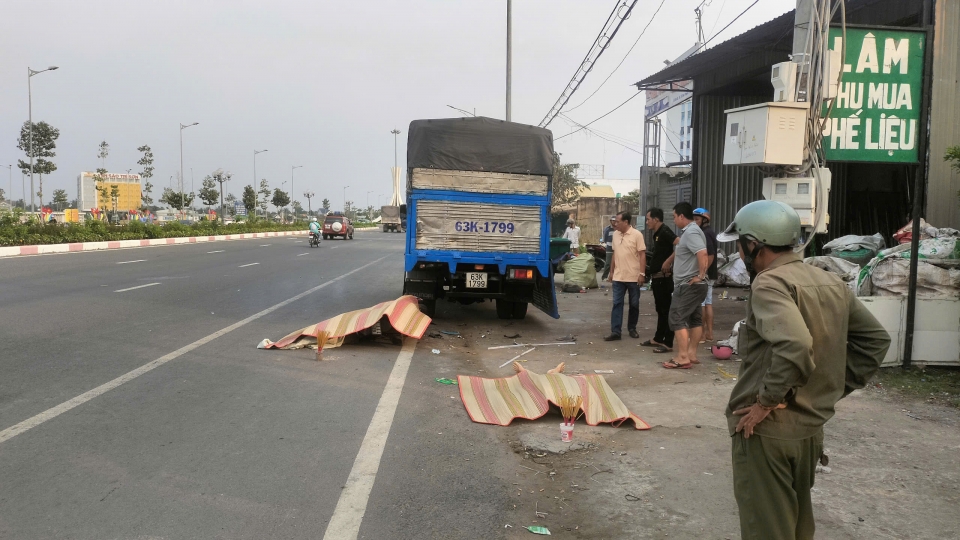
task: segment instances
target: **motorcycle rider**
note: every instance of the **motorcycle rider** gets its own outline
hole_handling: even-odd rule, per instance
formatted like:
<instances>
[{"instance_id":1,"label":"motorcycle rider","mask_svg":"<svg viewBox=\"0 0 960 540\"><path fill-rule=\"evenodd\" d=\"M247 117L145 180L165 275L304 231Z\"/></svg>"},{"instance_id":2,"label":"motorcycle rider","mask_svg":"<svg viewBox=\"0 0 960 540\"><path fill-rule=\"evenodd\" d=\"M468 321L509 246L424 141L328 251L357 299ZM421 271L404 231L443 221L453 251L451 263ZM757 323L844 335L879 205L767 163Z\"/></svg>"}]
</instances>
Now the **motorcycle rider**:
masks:
<instances>
[{"instance_id":1,"label":"motorcycle rider","mask_svg":"<svg viewBox=\"0 0 960 540\"><path fill-rule=\"evenodd\" d=\"M316 237L318 245L320 241L320 234L321 226L316 217L313 217L311 222L309 224L309 228L311 237Z\"/></svg>"}]
</instances>

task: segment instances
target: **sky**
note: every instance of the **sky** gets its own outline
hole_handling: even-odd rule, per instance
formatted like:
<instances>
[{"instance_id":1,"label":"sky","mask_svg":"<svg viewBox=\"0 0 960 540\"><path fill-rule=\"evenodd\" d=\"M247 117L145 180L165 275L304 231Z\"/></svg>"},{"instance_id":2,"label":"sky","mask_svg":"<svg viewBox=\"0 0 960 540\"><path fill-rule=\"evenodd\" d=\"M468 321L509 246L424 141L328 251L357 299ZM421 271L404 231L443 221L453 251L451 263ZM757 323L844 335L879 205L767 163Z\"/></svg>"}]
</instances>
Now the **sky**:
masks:
<instances>
[{"instance_id":1,"label":"sky","mask_svg":"<svg viewBox=\"0 0 960 540\"><path fill-rule=\"evenodd\" d=\"M44 201L57 189L65 189L71 200L76 197L78 174L98 168L97 150L101 140L111 145L105 168L114 173L140 172L138 147L147 143L155 153L154 200L180 171L180 124L200 123L182 131L185 190L199 190L202 178L219 168L234 175L228 190L238 196L254 178L254 150L268 150L256 156L256 176L289 192L306 206L307 189L341 209L345 197L359 206L384 204L392 195L390 169L394 164L394 128L402 132L396 139L400 166L404 167L407 125L414 119L464 116L447 105L497 119L505 117L506 0L303 1L197 0L84 0L4 0L0 25L0 168L13 163L12 200L22 196L16 141L28 114L27 69L60 68L31 78L34 122L45 121L61 130L54 161L59 169L44 180ZM661 1L641 0L564 110L572 108L600 87L590 100L566 115L584 124L610 111L637 91L631 84L654 73L693 45L696 39L694 8L702 4L704 35L711 38L754 0L668 0L641 37ZM512 121L539 125L577 69L617 2L609 0L514 0L513 5ZM583 131L555 142L564 162L603 165L605 178L639 178L644 100L640 96L591 127L632 146L633 151ZM762 0L709 43L711 47L794 8L793 0ZM575 129L571 122L560 117L548 126L557 138ZM0 174L0 188L10 191L8 174Z\"/></svg>"}]
</instances>

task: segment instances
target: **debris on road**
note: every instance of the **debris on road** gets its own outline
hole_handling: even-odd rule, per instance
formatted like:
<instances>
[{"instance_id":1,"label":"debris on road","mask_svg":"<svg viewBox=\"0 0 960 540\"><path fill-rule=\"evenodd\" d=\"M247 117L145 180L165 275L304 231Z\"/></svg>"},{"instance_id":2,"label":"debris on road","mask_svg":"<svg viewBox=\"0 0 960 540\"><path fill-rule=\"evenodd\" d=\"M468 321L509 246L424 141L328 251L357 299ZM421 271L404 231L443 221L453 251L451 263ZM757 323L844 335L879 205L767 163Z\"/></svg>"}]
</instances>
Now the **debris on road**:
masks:
<instances>
[{"instance_id":1,"label":"debris on road","mask_svg":"<svg viewBox=\"0 0 960 540\"><path fill-rule=\"evenodd\" d=\"M535 347L530 349L523 352L507 361L499 366L499 368L502 368L515 361L521 357L535 350Z\"/></svg>"},{"instance_id":2,"label":"debris on road","mask_svg":"<svg viewBox=\"0 0 960 540\"><path fill-rule=\"evenodd\" d=\"M551 343L544 343L522 344L505 345L499 346L494 346L488 347L488 350L495 350L508 348L529 347L543 346L562 345L573 345L578 344L575 342L555 342Z\"/></svg>"},{"instance_id":3,"label":"debris on road","mask_svg":"<svg viewBox=\"0 0 960 540\"><path fill-rule=\"evenodd\" d=\"M455 381L451 379L447 378L435 378L435 381L442 384L449 385L456 385L459 384Z\"/></svg>"},{"instance_id":4,"label":"debris on road","mask_svg":"<svg viewBox=\"0 0 960 540\"><path fill-rule=\"evenodd\" d=\"M443 334L453 336L460 336L460 333L456 331L447 331L441 330L440 333Z\"/></svg>"},{"instance_id":5,"label":"debris on road","mask_svg":"<svg viewBox=\"0 0 960 540\"><path fill-rule=\"evenodd\" d=\"M520 338L521 336L521 334L517 333L518 334L508 335L504 335L505 338L512 339Z\"/></svg>"},{"instance_id":6,"label":"debris on road","mask_svg":"<svg viewBox=\"0 0 960 540\"><path fill-rule=\"evenodd\" d=\"M595 372L593 373L600 374L615 374L614 370L606 369L597 369L593 371Z\"/></svg>"},{"instance_id":7,"label":"debris on road","mask_svg":"<svg viewBox=\"0 0 960 540\"><path fill-rule=\"evenodd\" d=\"M438 349L432 349L431 353L438 355L442 352Z\"/></svg>"}]
</instances>

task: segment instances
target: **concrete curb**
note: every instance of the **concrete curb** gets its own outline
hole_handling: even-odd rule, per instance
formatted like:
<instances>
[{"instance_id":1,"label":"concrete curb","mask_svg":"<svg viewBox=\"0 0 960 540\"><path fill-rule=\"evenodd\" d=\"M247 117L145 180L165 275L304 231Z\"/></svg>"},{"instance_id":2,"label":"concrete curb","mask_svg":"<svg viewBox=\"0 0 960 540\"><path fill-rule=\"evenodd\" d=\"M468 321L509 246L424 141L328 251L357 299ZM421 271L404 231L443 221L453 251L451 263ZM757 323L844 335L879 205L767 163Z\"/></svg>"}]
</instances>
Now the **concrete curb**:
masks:
<instances>
[{"instance_id":1,"label":"concrete curb","mask_svg":"<svg viewBox=\"0 0 960 540\"><path fill-rule=\"evenodd\" d=\"M111 241L37 245L0 247L0 258L12 256L30 255L92 251L164 245L189 244L230 240L235 240L298 235L306 235L309 231L289 231L207 236Z\"/></svg>"}]
</instances>

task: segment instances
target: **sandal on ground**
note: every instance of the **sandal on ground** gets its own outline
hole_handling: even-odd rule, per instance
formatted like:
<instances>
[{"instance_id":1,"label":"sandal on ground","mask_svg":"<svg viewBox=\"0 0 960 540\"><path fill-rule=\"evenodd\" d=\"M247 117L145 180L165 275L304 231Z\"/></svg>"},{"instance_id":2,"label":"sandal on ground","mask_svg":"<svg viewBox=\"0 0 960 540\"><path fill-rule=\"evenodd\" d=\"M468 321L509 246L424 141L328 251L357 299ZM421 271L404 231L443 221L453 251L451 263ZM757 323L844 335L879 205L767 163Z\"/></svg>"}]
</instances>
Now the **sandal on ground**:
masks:
<instances>
[{"instance_id":1,"label":"sandal on ground","mask_svg":"<svg viewBox=\"0 0 960 540\"><path fill-rule=\"evenodd\" d=\"M694 359L689 363L694 364L699 364L701 363L698 359Z\"/></svg>"},{"instance_id":2,"label":"sandal on ground","mask_svg":"<svg viewBox=\"0 0 960 540\"><path fill-rule=\"evenodd\" d=\"M640 344L641 346L650 347L662 346L663 345L659 343L652 340L646 340Z\"/></svg>"},{"instance_id":3,"label":"sandal on ground","mask_svg":"<svg viewBox=\"0 0 960 540\"><path fill-rule=\"evenodd\" d=\"M672 352L672 348L669 348L661 346L653 349L654 354L655 353L663 353Z\"/></svg>"},{"instance_id":4,"label":"sandal on ground","mask_svg":"<svg viewBox=\"0 0 960 540\"><path fill-rule=\"evenodd\" d=\"M678 363L672 360L662 363L662 366L667 369L692 369L692 363L682 364Z\"/></svg>"}]
</instances>

